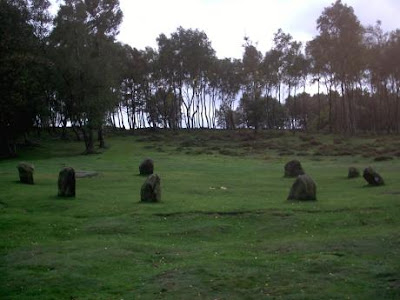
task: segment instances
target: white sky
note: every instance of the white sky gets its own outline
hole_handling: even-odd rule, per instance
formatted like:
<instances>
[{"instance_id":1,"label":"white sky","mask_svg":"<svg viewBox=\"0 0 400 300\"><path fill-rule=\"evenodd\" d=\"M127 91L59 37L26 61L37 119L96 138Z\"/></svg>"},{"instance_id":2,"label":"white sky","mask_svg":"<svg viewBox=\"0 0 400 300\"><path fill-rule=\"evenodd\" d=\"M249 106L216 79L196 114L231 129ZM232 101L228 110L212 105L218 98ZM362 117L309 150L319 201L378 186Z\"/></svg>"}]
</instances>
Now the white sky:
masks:
<instances>
[{"instance_id":1,"label":"white sky","mask_svg":"<svg viewBox=\"0 0 400 300\"><path fill-rule=\"evenodd\" d=\"M292 35L296 40L304 42L312 39L317 33L315 28L317 18L321 15L323 8L331 5L336 0L120 0L120 6L124 14L124 19L120 29L119 40L138 49L143 49L147 46L157 48L156 38L162 33L168 36L180 26L204 31L208 37L219 58L230 57L241 58L243 51L243 38L246 34L257 46L260 51L264 53L271 48L273 35L279 28ZM381 20L383 28L388 31L400 28L400 0L341 0L346 4L353 7L356 15L364 26L375 24L376 20Z\"/></svg>"}]
</instances>

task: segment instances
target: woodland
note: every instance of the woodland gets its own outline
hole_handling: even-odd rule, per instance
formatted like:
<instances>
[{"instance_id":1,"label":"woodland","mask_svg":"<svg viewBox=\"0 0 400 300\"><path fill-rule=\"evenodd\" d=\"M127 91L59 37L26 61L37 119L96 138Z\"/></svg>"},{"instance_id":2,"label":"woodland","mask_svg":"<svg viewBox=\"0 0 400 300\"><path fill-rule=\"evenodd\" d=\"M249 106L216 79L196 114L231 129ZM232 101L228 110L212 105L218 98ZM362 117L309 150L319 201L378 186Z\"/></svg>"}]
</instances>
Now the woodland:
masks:
<instances>
[{"instance_id":1,"label":"woodland","mask_svg":"<svg viewBox=\"0 0 400 300\"><path fill-rule=\"evenodd\" d=\"M168 36L162 32L157 39L157 48L137 49L133 46L121 43L117 38L123 15L118 0L66 0L62 2L56 15L51 15L49 0L0 0L0 156L15 156L20 142L29 143L29 136L43 132L65 136L69 127L85 145L85 153L95 153L95 144L104 147L104 129L124 129L133 131L139 128L188 129L200 128L233 130L243 128L258 130L287 130L337 133L351 136L361 133L400 133L400 29L385 33L379 20L373 26L361 24L352 7L339 0L324 9L316 21L317 35L305 44L295 40L290 34L278 29L274 35L272 48L264 53L260 52L249 36L244 38L242 59L218 58L206 33L200 29L179 27Z\"/></svg>"}]
</instances>

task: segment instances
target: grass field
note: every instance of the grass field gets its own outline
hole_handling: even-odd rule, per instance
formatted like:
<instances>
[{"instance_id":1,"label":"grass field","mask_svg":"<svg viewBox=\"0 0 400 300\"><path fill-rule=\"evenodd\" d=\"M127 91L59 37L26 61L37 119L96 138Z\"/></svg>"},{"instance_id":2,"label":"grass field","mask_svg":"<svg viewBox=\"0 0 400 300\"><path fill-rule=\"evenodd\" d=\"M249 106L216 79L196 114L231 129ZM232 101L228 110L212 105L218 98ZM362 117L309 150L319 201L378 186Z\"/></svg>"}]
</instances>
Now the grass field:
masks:
<instances>
[{"instance_id":1,"label":"grass field","mask_svg":"<svg viewBox=\"0 0 400 300\"><path fill-rule=\"evenodd\" d=\"M41 141L41 147L23 150L18 159L0 161L0 299L282 299L400 299L400 136L346 138L328 135L314 135L268 132L255 137L250 132L195 131L178 133L164 132L108 137L109 149L100 154L88 156L81 155L84 143L48 139ZM317 202L290 202L286 199L294 179L283 178L283 165L292 158L300 159L305 170L317 183ZM140 204L140 188L145 178L138 175L138 165L146 156L155 160L155 172L161 176L162 202L155 204ZM77 179L77 197L72 199L57 198L57 179L59 170L64 166L72 166L75 170L98 171L99 176ZM361 169L373 166L385 178L386 186L368 187L362 177L350 180L346 178L350 165ZM20 160L35 164L35 185L19 184L16 166Z\"/></svg>"}]
</instances>

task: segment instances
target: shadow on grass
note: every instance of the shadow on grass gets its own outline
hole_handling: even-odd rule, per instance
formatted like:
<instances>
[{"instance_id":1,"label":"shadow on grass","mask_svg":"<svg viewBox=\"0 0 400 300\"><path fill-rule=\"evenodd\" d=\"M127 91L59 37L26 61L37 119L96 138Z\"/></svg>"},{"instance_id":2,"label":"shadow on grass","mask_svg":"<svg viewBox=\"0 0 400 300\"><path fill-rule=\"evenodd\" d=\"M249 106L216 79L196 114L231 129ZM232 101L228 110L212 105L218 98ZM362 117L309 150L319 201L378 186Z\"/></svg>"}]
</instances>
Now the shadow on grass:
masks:
<instances>
[{"instance_id":1,"label":"shadow on grass","mask_svg":"<svg viewBox=\"0 0 400 300\"><path fill-rule=\"evenodd\" d=\"M386 186L386 184L380 185L376 185L366 184L360 187L363 188L381 188Z\"/></svg>"},{"instance_id":2,"label":"shadow on grass","mask_svg":"<svg viewBox=\"0 0 400 300\"><path fill-rule=\"evenodd\" d=\"M14 180L9 183L11 183L23 186L34 186L38 184L35 182L31 184L29 183L24 183L19 180Z\"/></svg>"},{"instance_id":3,"label":"shadow on grass","mask_svg":"<svg viewBox=\"0 0 400 300\"><path fill-rule=\"evenodd\" d=\"M141 205L161 205L165 203L162 201L153 201L155 202L147 201L142 201L138 200L140 201L136 202L136 204Z\"/></svg>"},{"instance_id":4,"label":"shadow on grass","mask_svg":"<svg viewBox=\"0 0 400 300\"><path fill-rule=\"evenodd\" d=\"M47 197L47 199L51 200L52 201L58 201L60 202L64 200L67 201L79 200L77 195L73 196L58 196L57 192L52 195Z\"/></svg>"}]
</instances>

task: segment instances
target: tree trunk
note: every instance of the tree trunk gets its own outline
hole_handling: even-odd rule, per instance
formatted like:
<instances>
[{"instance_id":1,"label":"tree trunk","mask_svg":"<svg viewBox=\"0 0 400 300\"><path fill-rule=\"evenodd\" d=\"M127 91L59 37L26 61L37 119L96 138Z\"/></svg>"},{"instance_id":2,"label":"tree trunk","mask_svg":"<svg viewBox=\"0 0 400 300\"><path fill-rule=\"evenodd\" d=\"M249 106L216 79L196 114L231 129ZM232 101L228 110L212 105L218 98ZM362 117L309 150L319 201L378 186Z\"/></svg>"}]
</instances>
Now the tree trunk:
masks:
<instances>
[{"instance_id":1,"label":"tree trunk","mask_svg":"<svg viewBox=\"0 0 400 300\"><path fill-rule=\"evenodd\" d=\"M104 138L103 128L101 126L98 130L98 135L99 147L103 149L107 147L106 146Z\"/></svg>"},{"instance_id":2,"label":"tree trunk","mask_svg":"<svg viewBox=\"0 0 400 300\"><path fill-rule=\"evenodd\" d=\"M81 138L79 132L76 127L77 126L72 125L72 129L76 136L76 140L79 141L81 141Z\"/></svg>"},{"instance_id":3,"label":"tree trunk","mask_svg":"<svg viewBox=\"0 0 400 300\"><path fill-rule=\"evenodd\" d=\"M353 109L354 105L354 88L352 88L350 98L348 95L348 104L349 120L350 132L353 136L356 132L356 119L357 121L356 114L356 110Z\"/></svg>"},{"instance_id":4,"label":"tree trunk","mask_svg":"<svg viewBox=\"0 0 400 300\"><path fill-rule=\"evenodd\" d=\"M0 157L16 157L17 155L16 146L15 142L10 139L7 135L7 133L4 133L6 134L0 136Z\"/></svg>"},{"instance_id":5,"label":"tree trunk","mask_svg":"<svg viewBox=\"0 0 400 300\"><path fill-rule=\"evenodd\" d=\"M318 90L317 92L318 106L318 121L317 130L318 132L321 128L321 105L320 88L320 80L318 77L318 88L317 86Z\"/></svg>"},{"instance_id":6,"label":"tree trunk","mask_svg":"<svg viewBox=\"0 0 400 300\"><path fill-rule=\"evenodd\" d=\"M13 142L8 143L8 149L9 157L17 157L17 149L16 144L13 140Z\"/></svg>"},{"instance_id":7,"label":"tree trunk","mask_svg":"<svg viewBox=\"0 0 400 300\"><path fill-rule=\"evenodd\" d=\"M93 154L95 153L94 148L93 134L93 130L90 128L84 129L86 128L82 128L83 135L86 149L85 150L84 154Z\"/></svg>"},{"instance_id":8,"label":"tree trunk","mask_svg":"<svg viewBox=\"0 0 400 300\"><path fill-rule=\"evenodd\" d=\"M399 123L400 115L400 108L399 110L400 104L400 96L399 98L400 91L400 87L398 88L397 89L396 96L395 113L394 119L395 121L395 129L398 134L400 130L400 121Z\"/></svg>"},{"instance_id":9,"label":"tree trunk","mask_svg":"<svg viewBox=\"0 0 400 300\"><path fill-rule=\"evenodd\" d=\"M67 138L67 134L66 130L67 124L67 120L65 117L62 122L62 130L61 139L66 140Z\"/></svg>"}]
</instances>

